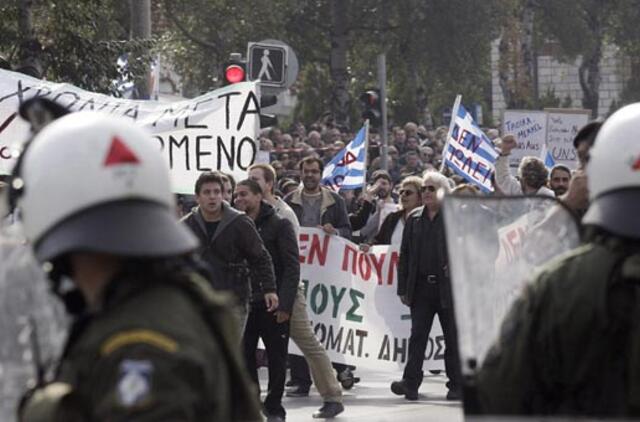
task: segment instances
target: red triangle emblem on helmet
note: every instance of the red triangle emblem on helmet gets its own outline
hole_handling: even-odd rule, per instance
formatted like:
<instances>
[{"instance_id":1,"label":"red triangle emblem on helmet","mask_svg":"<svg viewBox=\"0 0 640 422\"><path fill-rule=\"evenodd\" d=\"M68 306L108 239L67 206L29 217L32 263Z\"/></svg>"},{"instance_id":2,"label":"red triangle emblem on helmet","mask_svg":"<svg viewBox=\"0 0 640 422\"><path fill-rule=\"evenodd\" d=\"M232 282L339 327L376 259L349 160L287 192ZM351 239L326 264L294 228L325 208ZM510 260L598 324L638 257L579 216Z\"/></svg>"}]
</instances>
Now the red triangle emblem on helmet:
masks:
<instances>
[{"instance_id":1,"label":"red triangle emblem on helmet","mask_svg":"<svg viewBox=\"0 0 640 422\"><path fill-rule=\"evenodd\" d=\"M635 171L639 171L640 169L640 155L634 162L632 165L632 169Z\"/></svg>"},{"instance_id":2,"label":"red triangle emblem on helmet","mask_svg":"<svg viewBox=\"0 0 640 422\"><path fill-rule=\"evenodd\" d=\"M138 158L124 142L117 136L113 136L110 147L104 163L104 167L121 164L137 164L140 162Z\"/></svg>"}]
</instances>

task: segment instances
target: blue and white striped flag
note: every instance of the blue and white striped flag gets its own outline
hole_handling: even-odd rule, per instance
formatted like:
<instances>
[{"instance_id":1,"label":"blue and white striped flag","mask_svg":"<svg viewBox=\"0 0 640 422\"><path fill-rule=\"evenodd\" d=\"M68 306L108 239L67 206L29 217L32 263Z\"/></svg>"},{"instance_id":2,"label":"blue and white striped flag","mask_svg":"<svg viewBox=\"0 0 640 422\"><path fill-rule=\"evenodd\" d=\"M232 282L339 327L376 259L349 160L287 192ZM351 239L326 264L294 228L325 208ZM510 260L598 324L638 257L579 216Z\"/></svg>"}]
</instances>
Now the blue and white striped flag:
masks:
<instances>
[{"instance_id":1,"label":"blue and white striped flag","mask_svg":"<svg viewBox=\"0 0 640 422\"><path fill-rule=\"evenodd\" d=\"M540 159L544 162L545 166L549 170L555 166L555 161L552 154L550 150L548 150L546 144L544 144L542 148Z\"/></svg>"},{"instance_id":2,"label":"blue and white striped flag","mask_svg":"<svg viewBox=\"0 0 640 422\"><path fill-rule=\"evenodd\" d=\"M366 152L369 123L367 119L364 125L356 135L354 139L344 148L325 166L321 182L324 185L337 192L341 189L346 190L353 190L363 187L366 179Z\"/></svg>"},{"instance_id":3,"label":"blue and white striped flag","mask_svg":"<svg viewBox=\"0 0 640 422\"><path fill-rule=\"evenodd\" d=\"M484 192L493 192L491 177L495 171L495 163L499 154L488 137L483 133L470 114L464 107L457 98L449 131L443 159L443 164L447 165L458 174L477 186Z\"/></svg>"}]
</instances>

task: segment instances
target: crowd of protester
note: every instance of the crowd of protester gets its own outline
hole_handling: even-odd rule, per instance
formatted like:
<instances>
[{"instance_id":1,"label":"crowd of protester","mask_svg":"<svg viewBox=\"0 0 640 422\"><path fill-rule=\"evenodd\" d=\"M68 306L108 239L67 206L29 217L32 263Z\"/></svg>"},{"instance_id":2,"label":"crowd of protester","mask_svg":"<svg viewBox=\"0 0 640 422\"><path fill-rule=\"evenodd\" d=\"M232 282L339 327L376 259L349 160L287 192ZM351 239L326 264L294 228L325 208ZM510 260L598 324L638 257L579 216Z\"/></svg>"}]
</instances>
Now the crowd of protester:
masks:
<instances>
[{"instance_id":1,"label":"crowd of protester","mask_svg":"<svg viewBox=\"0 0 640 422\"><path fill-rule=\"evenodd\" d=\"M391 391L412 401L418 400L425 351L434 316L438 315L445 339L445 367L448 380L447 400L460 400L462 395L457 352L447 249L440 207L443 193L479 195L480 190L442 165L448 129L442 126L432 131L411 122L391 128L386 158L379 133L371 133L368 145L367 180L360 189L335 191L322 186L323 169L355 135L329 124L293 125L286 133L276 127L261 133L259 140L263 159L268 155L268 162L250 166L247 179L237 180L222 172L205 172L200 175L194 187L194 195L179 195L178 210L183 222L199 239L198 254L207 266L210 282L217 291L227 291L234 300L234 311L242 337L242 352L251 379L258 384L257 368L261 363L269 367L268 391L263 403L263 411L271 422L285 421L286 412L282 404L282 396L305 397L314 383L324 402L314 418L331 418L343 412L342 388L350 389L359 379L354 375L355 367L332 362L312 331L301 286L297 239L300 227L319 227L326 233L355 241L365 252L372 244L400 245L397 293L400 301L411 309L411 334L409 340L408 357L402 379L391 384ZM589 158L589 150L600 127L599 123L591 123L579 132L574 142L580 161L577 172L559 164L550 170L538 157L524 157L514 177L509 168L509 153L517 146L514 136L490 129L485 132L499 151L491 195L542 195L559 198L579 216L588 207L585 177L582 169ZM287 356L289 338L295 342L304 356ZM258 358L257 346L260 338L264 342L267 360ZM290 369L290 379L286 382L287 364Z\"/></svg>"},{"instance_id":2,"label":"crowd of protester","mask_svg":"<svg viewBox=\"0 0 640 422\"><path fill-rule=\"evenodd\" d=\"M398 300L410 307L412 320L408 359L402 379L391 384L391 392L416 401L423 376L423 357L434 317L438 315L447 346L445 353L445 369L449 379L447 400L461 399L461 384L455 359L457 354L447 253L438 192L466 195L481 195L480 189L441 165L448 132L446 126L431 130L410 122L390 130L387 152L387 168L383 169L381 138L378 133L370 133L366 182L361 189L335 191L321 185L324 168L356 134L330 125L293 125L288 132L275 127L260 134L260 147L263 160L268 155L269 163L254 164L249 170L249 178L239 181L221 172L203 173L196 185L196 197L180 197L184 220L202 240L202 255L216 271L244 276L229 269L244 259L248 264L244 282L234 281L243 337L244 354L254 381L258 382L255 357L258 337L265 343L270 385L263 405L272 420L283 420L286 416L281 400L285 393L286 355L289 335L303 352L303 356L288 356L290 377L286 394L291 397L306 397L314 381L325 403L314 417L332 417L343 411L341 387L349 388L360 379L353 375L354 367L330 362L326 353L311 331L304 296L297 287L299 272L296 253L296 240L299 227L316 227L331 235L341 236L358 243L365 252L373 244L393 244L401 246L398 279ZM487 129L486 133L499 152L491 195L523 195L534 194L561 198L577 215L583 210L587 195L585 183L570 183L574 175L581 181L581 170L574 172L561 164L549 170L538 157L524 157L514 177L509 167L509 154L516 146L514 135L504 134L501 138L497 129ZM233 207L246 213L258 230L243 236L220 236L229 219L242 218ZM586 126L576 137L575 146L592 144L599 127L597 123ZM275 275L266 270L265 256L271 256ZM239 285L243 291L255 291L251 298L237 292ZM588 160L588 152L582 151L580 167ZM231 289L226 285L215 285L219 289Z\"/></svg>"}]
</instances>

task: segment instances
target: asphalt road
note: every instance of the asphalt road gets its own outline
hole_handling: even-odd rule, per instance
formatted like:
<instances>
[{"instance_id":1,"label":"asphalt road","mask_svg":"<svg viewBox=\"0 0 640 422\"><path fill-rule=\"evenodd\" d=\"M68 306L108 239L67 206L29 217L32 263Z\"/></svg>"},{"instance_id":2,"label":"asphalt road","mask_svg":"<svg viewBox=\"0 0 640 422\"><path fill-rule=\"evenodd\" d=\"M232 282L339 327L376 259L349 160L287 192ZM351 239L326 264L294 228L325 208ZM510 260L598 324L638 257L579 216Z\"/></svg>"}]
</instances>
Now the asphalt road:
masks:
<instances>
[{"instance_id":1,"label":"asphalt road","mask_svg":"<svg viewBox=\"0 0 640 422\"><path fill-rule=\"evenodd\" d=\"M345 411L333 420L340 422L349 422L356 421L379 422L391 421L395 422L442 421L463 421L463 415L460 402L447 401L445 397L447 390L445 386L446 379L444 375L430 375L425 378L420 390L420 399L415 402L410 402L399 396L394 395L390 390L390 384L392 380L399 378L401 374L391 374L387 372L379 372L358 369L356 373L363 380L355 385L353 389L344 391L344 399ZM287 421L295 422L319 421L311 417L312 413L322 405L322 399L313 387L309 397L304 398L284 398L283 404L287 412ZM260 376L263 393L266 388L266 368L261 368Z\"/></svg>"}]
</instances>

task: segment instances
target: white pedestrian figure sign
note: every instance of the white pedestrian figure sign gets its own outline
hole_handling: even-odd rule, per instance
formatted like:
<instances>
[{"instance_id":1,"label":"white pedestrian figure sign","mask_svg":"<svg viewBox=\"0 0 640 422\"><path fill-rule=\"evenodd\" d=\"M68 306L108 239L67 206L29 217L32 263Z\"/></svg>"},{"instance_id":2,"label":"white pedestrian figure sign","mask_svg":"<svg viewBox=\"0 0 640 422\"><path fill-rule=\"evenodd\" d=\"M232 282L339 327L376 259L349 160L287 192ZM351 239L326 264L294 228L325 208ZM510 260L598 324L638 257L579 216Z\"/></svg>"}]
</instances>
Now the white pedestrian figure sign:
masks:
<instances>
[{"instance_id":1,"label":"white pedestrian figure sign","mask_svg":"<svg viewBox=\"0 0 640 422\"><path fill-rule=\"evenodd\" d=\"M248 54L248 75L250 81L260 80L263 86L282 87L286 86L287 58L286 47L275 45L259 43L250 43Z\"/></svg>"},{"instance_id":2,"label":"white pedestrian figure sign","mask_svg":"<svg viewBox=\"0 0 640 422\"><path fill-rule=\"evenodd\" d=\"M269 52L268 48L263 50L263 55L261 59L262 66L258 75L258 79L265 79L269 81L273 79L269 70L270 68L273 72L273 66L269 57Z\"/></svg>"}]
</instances>

